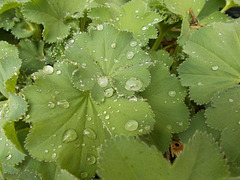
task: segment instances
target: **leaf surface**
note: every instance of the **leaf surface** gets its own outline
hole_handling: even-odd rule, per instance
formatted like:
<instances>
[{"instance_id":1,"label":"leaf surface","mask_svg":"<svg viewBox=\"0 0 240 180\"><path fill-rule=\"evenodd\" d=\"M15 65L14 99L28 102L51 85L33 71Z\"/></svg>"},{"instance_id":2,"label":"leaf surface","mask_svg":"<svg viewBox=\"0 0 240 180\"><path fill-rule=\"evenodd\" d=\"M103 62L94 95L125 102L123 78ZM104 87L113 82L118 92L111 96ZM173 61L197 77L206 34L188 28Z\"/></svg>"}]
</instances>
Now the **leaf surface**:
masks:
<instances>
[{"instance_id":1,"label":"leaf surface","mask_svg":"<svg viewBox=\"0 0 240 180\"><path fill-rule=\"evenodd\" d=\"M96 105L91 99L88 92L82 92L75 88L71 82L72 72L76 70L77 66L72 63L64 61L55 65L51 74L45 74L44 70L34 74L36 77L36 82L34 86L30 86L24 89L24 93L30 104L29 111L30 118L26 121L32 122L33 126L26 140L26 147L29 151L30 155L40 160L55 161L59 163L62 167L78 177L85 178L89 178L95 173L98 154L97 149L109 136L118 134L135 135L146 133L150 131L153 127L154 121L153 116L148 104L142 101L129 101L128 99L120 98L116 99L115 97L109 98L102 104Z\"/></svg>"},{"instance_id":2,"label":"leaf surface","mask_svg":"<svg viewBox=\"0 0 240 180\"><path fill-rule=\"evenodd\" d=\"M239 59L240 53L239 39L240 33L240 26L237 20L235 23L216 23L204 28L197 31L192 35L184 48L185 52L190 55L190 58L182 64L179 68L179 72L181 80L182 85L190 87L190 94L191 98L199 104L208 103L213 96L213 95L219 91L222 91L232 87L236 87L240 81L240 63Z\"/></svg>"}]
</instances>

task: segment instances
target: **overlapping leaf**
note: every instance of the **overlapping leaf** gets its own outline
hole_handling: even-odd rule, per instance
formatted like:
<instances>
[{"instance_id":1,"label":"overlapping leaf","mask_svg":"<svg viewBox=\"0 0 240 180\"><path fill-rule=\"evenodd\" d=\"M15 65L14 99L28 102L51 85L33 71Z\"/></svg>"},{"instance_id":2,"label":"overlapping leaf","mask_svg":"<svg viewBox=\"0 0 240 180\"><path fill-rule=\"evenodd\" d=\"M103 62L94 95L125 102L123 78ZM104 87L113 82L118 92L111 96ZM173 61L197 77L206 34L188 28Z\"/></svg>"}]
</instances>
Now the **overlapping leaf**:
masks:
<instances>
[{"instance_id":1,"label":"overlapping leaf","mask_svg":"<svg viewBox=\"0 0 240 180\"><path fill-rule=\"evenodd\" d=\"M84 9L92 7L95 3L91 1L86 1L72 0L71 3L68 2L64 0L57 0L59 1L51 0L33 0L28 3L25 4L23 11L24 16L29 20L36 23L45 25L44 26L44 30L43 35L44 39L48 42L56 42L57 40L65 38L69 33L70 29L70 27L68 24L67 19L69 19L69 17L81 17Z\"/></svg>"},{"instance_id":2,"label":"overlapping leaf","mask_svg":"<svg viewBox=\"0 0 240 180\"><path fill-rule=\"evenodd\" d=\"M231 161L234 161L240 164L240 153L238 148L235 148L240 146L240 144L238 140L240 137L240 115L239 117L240 109L240 88L236 87L228 90L219 94L213 98L213 102L212 107L209 107L206 112L207 120L206 122L211 126L220 130L222 130L221 144L223 148L223 150L226 154L227 158Z\"/></svg>"},{"instance_id":3,"label":"overlapping leaf","mask_svg":"<svg viewBox=\"0 0 240 180\"><path fill-rule=\"evenodd\" d=\"M71 80L72 74L78 67L70 62L63 62L55 64L54 68L47 65L41 72L35 74L36 82L34 86L30 86L24 89L24 93L29 102L30 107L29 112L30 117L27 121L32 122L33 126L26 140L26 147L32 156L41 160L56 161L60 164L62 168L66 169L78 177L87 178L91 177L95 172L96 168L97 152L97 148L103 143L105 138L107 138L111 135L119 134L134 135L146 133L150 131L153 127L154 122L152 113L147 103L142 101L130 101L127 99L113 97L106 100L103 104L97 105L91 99L88 92L82 92L73 87Z\"/></svg>"},{"instance_id":4,"label":"overlapping leaf","mask_svg":"<svg viewBox=\"0 0 240 180\"><path fill-rule=\"evenodd\" d=\"M154 113L156 116L156 123L154 131L151 133L156 134L159 130L164 129L168 131L169 133L172 132L176 133L185 130L189 125L188 119L189 117L189 113L187 108L183 101L186 95L185 89L180 84L179 80L175 77L170 75L168 69L162 62L158 62L152 67L150 71L152 76L151 83L148 87L142 94L143 97L147 99L152 108ZM166 55L165 58L168 59ZM163 61L165 60L160 60Z\"/></svg>"},{"instance_id":5,"label":"overlapping leaf","mask_svg":"<svg viewBox=\"0 0 240 180\"><path fill-rule=\"evenodd\" d=\"M74 37L74 43L69 45L66 54L66 58L79 64L79 69L75 71L72 80L75 87L83 91L90 90L91 96L93 100L99 102L104 101L104 97L111 97L116 89L119 95L133 96L136 91L143 91L150 82L150 75L147 68L151 65L149 56L140 49L137 42L130 33L119 31L112 26L108 25L99 25L97 30L92 29L88 34L79 34Z\"/></svg>"},{"instance_id":6,"label":"overlapping leaf","mask_svg":"<svg viewBox=\"0 0 240 180\"><path fill-rule=\"evenodd\" d=\"M105 22L107 22L113 24L121 30L125 30L133 33L134 38L139 40L142 45L146 45L148 42L149 38L153 39L157 37L157 31L154 27L153 25L161 21L161 17L157 14L154 12L150 11L147 3L140 0L134 0L132 1L127 3L122 6L114 6L116 5L110 3L109 6L111 7L98 7L94 9L93 8L89 14L90 17L94 19L94 24L101 24Z\"/></svg>"},{"instance_id":7,"label":"overlapping leaf","mask_svg":"<svg viewBox=\"0 0 240 180\"><path fill-rule=\"evenodd\" d=\"M191 56L186 62L185 62L180 66L179 71L182 85L190 87L190 95L193 100L200 104L208 102L213 96L213 95L219 91L222 91L232 87L236 87L240 81L240 63L239 59L240 53L239 39L240 33L240 26L237 20L235 23L216 23L197 31L192 35L183 50Z\"/></svg>"},{"instance_id":8,"label":"overlapping leaf","mask_svg":"<svg viewBox=\"0 0 240 180\"><path fill-rule=\"evenodd\" d=\"M175 179L184 180L189 179L200 180L204 179L208 180L217 179L221 179L228 175L228 171L225 160L222 159L223 155L219 151L219 147L215 144L209 136L204 133L196 132L189 143L185 147L182 153L171 168L166 160L157 152L155 148L151 148L142 143L138 140L134 140L133 138L118 137L108 142L104 145L100 154L99 167L99 173L100 177L107 180L114 179L142 179L146 180L157 179Z\"/></svg>"},{"instance_id":9,"label":"overlapping leaf","mask_svg":"<svg viewBox=\"0 0 240 180\"><path fill-rule=\"evenodd\" d=\"M0 3L0 14L1 14L6 11L8 10L19 6L26 2L30 1L28 0L2 0Z\"/></svg>"}]
</instances>

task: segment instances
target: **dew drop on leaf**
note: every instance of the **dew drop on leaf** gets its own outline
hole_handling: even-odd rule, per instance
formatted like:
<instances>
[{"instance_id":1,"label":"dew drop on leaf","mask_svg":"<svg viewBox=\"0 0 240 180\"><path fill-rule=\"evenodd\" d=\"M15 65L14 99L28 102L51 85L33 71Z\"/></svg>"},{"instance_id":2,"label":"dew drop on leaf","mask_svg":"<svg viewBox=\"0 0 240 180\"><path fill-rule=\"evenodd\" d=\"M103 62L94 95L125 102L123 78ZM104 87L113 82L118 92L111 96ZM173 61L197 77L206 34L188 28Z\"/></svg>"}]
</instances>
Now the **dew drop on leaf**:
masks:
<instances>
[{"instance_id":1,"label":"dew drop on leaf","mask_svg":"<svg viewBox=\"0 0 240 180\"><path fill-rule=\"evenodd\" d=\"M131 47L133 47L137 46L137 41L131 41L130 44Z\"/></svg>"},{"instance_id":2,"label":"dew drop on leaf","mask_svg":"<svg viewBox=\"0 0 240 180\"><path fill-rule=\"evenodd\" d=\"M126 82L125 89L126 89L130 91L137 91L141 89L143 85L142 81L140 79L133 77L132 77Z\"/></svg>"},{"instance_id":3,"label":"dew drop on leaf","mask_svg":"<svg viewBox=\"0 0 240 180\"><path fill-rule=\"evenodd\" d=\"M167 129L172 130L172 126L171 125L167 125Z\"/></svg>"},{"instance_id":4,"label":"dew drop on leaf","mask_svg":"<svg viewBox=\"0 0 240 180\"><path fill-rule=\"evenodd\" d=\"M131 59L133 58L135 54L133 53L135 52L129 51L126 53L126 58L130 60Z\"/></svg>"},{"instance_id":5,"label":"dew drop on leaf","mask_svg":"<svg viewBox=\"0 0 240 180\"><path fill-rule=\"evenodd\" d=\"M60 75L61 74L61 70L58 70L57 69L56 74Z\"/></svg>"},{"instance_id":6,"label":"dew drop on leaf","mask_svg":"<svg viewBox=\"0 0 240 180\"><path fill-rule=\"evenodd\" d=\"M81 172L80 176L82 177L80 178L87 178L88 177L88 173L84 171L85 172Z\"/></svg>"},{"instance_id":7,"label":"dew drop on leaf","mask_svg":"<svg viewBox=\"0 0 240 180\"><path fill-rule=\"evenodd\" d=\"M96 157L92 155L88 157L87 158L87 162L90 166L91 165L95 164L96 160Z\"/></svg>"},{"instance_id":8,"label":"dew drop on leaf","mask_svg":"<svg viewBox=\"0 0 240 180\"><path fill-rule=\"evenodd\" d=\"M52 66L48 65L46 66L44 66L43 71L43 73L48 74L52 74L54 70Z\"/></svg>"},{"instance_id":9,"label":"dew drop on leaf","mask_svg":"<svg viewBox=\"0 0 240 180\"><path fill-rule=\"evenodd\" d=\"M104 87L106 87L108 84L108 78L105 76L100 77L98 78L98 82L99 86Z\"/></svg>"},{"instance_id":10,"label":"dew drop on leaf","mask_svg":"<svg viewBox=\"0 0 240 180\"><path fill-rule=\"evenodd\" d=\"M220 68L217 66L212 66L212 70L215 71L216 71Z\"/></svg>"},{"instance_id":11,"label":"dew drop on leaf","mask_svg":"<svg viewBox=\"0 0 240 180\"><path fill-rule=\"evenodd\" d=\"M105 118L107 120L111 117L108 115L106 115Z\"/></svg>"},{"instance_id":12,"label":"dew drop on leaf","mask_svg":"<svg viewBox=\"0 0 240 180\"><path fill-rule=\"evenodd\" d=\"M65 143L68 143L76 140L78 136L77 135L76 131L73 129L69 129L65 131L63 135L62 141Z\"/></svg>"},{"instance_id":13,"label":"dew drop on leaf","mask_svg":"<svg viewBox=\"0 0 240 180\"><path fill-rule=\"evenodd\" d=\"M55 103L51 102L49 102L48 105L49 108L53 109L55 107Z\"/></svg>"},{"instance_id":14,"label":"dew drop on leaf","mask_svg":"<svg viewBox=\"0 0 240 180\"><path fill-rule=\"evenodd\" d=\"M57 106L58 105L63 108L66 109L70 107L68 106L70 106L68 101L66 100L61 100L57 102Z\"/></svg>"},{"instance_id":15,"label":"dew drop on leaf","mask_svg":"<svg viewBox=\"0 0 240 180\"><path fill-rule=\"evenodd\" d=\"M125 124L124 128L128 131L133 131L137 130L138 126L138 122L135 120L128 120Z\"/></svg>"},{"instance_id":16,"label":"dew drop on leaf","mask_svg":"<svg viewBox=\"0 0 240 180\"><path fill-rule=\"evenodd\" d=\"M50 152L46 149L46 150L43 151L46 153Z\"/></svg>"},{"instance_id":17,"label":"dew drop on leaf","mask_svg":"<svg viewBox=\"0 0 240 180\"><path fill-rule=\"evenodd\" d=\"M104 91L104 96L107 97L111 97L112 96L114 91L113 88L109 88Z\"/></svg>"},{"instance_id":18,"label":"dew drop on leaf","mask_svg":"<svg viewBox=\"0 0 240 180\"><path fill-rule=\"evenodd\" d=\"M102 31L103 29L103 25L99 24L101 25L97 25L97 30Z\"/></svg>"},{"instance_id":19,"label":"dew drop on leaf","mask_svg":"<svg viewBox=\"0 0 240 180\"><path fill-rule=\"evenodd\" d=\"M10 160L12 157L12 155L10 153L6 158L6 160Z\"/></svg>"},{"instance_id":20,"label":"dew drop on leaf","mask_svg":"<svg viewBox=\"0 0 240 180\"><path fill-rule=\"evenodd\" d=\"M145 126L144 129L148 131L152 128L148 125L149 126Z\"/></svg>"},{"instance_id":21,"label":"dew drop on leaf","mask_svg":"<svg viewBox=\"0 0 240 180\"><path fill-rule=\"evenodd\" d=\"M86 128L83 132L83 134L87 136L88 138L92 139L96 139L97 136L95 132L93 132L95 131L89 128Z\"/></svg>"},{"instance_id":22,"label":"dew drop on leaf","mask_svg":"<svg viewBox=\"0 0 240 180\"><path fill-rule=\"evenodd\" d=\"M234 100L230 98L229 101L230 102L232 103Z\"/></svg>"},{"instance_id":23,"label":"dew drop on leaf","mask_svg":"<svg viewBox=\"0 0 240 180\"><path fill-rule=\"evenodd\" d=\"M169 91L168 94L170 97L175 97L176 96L176 92L174 91Z\"/></svg>"},{"instance_id":24,"label":"dew drop on leaf","mask_svg":"<svg viewBox=\"0 0 240 180\"><path fill-rule=\"evenodd\" d=\"M56 153L53 153L52 156L52 158L56 158Z\"/></svg>"},{"instance_id":25,"label":"dew drop on leaf","mask_svg":"<svg viewBox=\"0 0 240 180\"><path fill-rule=\"evenodd\" d=\"M115 49L116 47L116 43L112 43L111 46L111 48Z\"/></svg>"},{"instance_id":26,"label":"dew drop on leaf","mask_svg":"<svg viewBox=\"0 0 240 180\"><path fill-rule=\"evenodd\" d=\"M197 82L199 83L196 85L201 86L203 85L202 82Z\"/></svg>"}]
</instances>

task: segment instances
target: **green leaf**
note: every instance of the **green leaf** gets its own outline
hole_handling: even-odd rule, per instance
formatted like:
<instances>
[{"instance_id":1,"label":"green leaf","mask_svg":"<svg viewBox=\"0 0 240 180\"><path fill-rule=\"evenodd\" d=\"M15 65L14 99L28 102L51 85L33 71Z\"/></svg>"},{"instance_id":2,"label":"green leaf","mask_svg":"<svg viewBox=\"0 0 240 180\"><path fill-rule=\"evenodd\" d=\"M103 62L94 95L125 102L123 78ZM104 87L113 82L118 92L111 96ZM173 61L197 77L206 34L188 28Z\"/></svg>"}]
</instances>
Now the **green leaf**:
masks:
<instances>
[{"instance_id":1,"label":"green leaf","mask_svg":"<svg viewBox=\"0 0 240 180\"><path fill-rule=\"evenodd\" d=\"M100 151L99 168L98 173L102 179L108 180L112 179L119 180L125 179L138 180L140 179L145 180L150 180L157 179L159 180L164 179L168 179L170 171L170 165L157 150L156 148L148 146L137 139L130 137L120 136L106 142L102 148L101 153Z\"/></svg>"},{"instance_id":2,"label":"green leaf","mask_svg":"<svg viewBox=\"0 0 240 180\"><path fill-rule=\"evenodd\" d=\"M12 34L18 38L26 38L30 37L35 33L36 29L35 27L34 29L34 25L37 26L38 26L38 25L30 23L25 20L21 20L19 23L18 21L14 27L13 26L11 33L12 31Z\"/></svg>"},{"instance_id":3,"label":"green leaf","mask_svg":"<svg viewBox=\"0 0 240 180\"><path fill-rule=\"evenodd\" d=\"M223 154L219 153L220 151L219 147L214 142L206 133L202 133L197 131L189 142L186 146L183 151L176 160L173 166L173 177L177 178L180 180L192 179L197 180L207 180L220 179L228 175L228 169L225 161L223 158Z\"/></svg>"},{"instance_id":4,"label":"green leaf","mask_svg":"<svg viewBox=\"0 0 240 180\"><path fill-rule=\"evenodd\" d=\"M199 20L199 25L204 25L216 22L230 22L232 20L231 17L227 16L227 15L222 13L218 11L216 12L215 12L211 14L205 18L200 21Z\"/></svg>"},{"instance_id":5,"label":"green leaf","mask_svg":"<svg viewBox=\"0 0 240 180\"><path fill-rule=\"evenodd\" d=\"M186 16L191 7L196 18L201 11L204 6L205 2L205 0L196 0L198 1L192 0L184 0L180 1L172 0L165 0L164 3L165 3L167 8L171 11L176 14L181 14L179 15Z\"/></svg>"},{"instance_id":6,"label":"green leaf","mask_svg":"<svg viewBox=\"0 0 240 180\"><path fill-rule=\"evenodd\" d=\"M154 51L150 51L150 53L149 54L152 61L152 62L156 62L160 61L161 62L166 66L170 68L174 60L169 54L168 52L163 50L160 50L156 52Z\"/></svg>"},{"instance_id":7,"label":"green leaf","mask_svg":"<svg viewBox=\"0 0 240 180\"><path fill-rule=\"evenodd\" d=\"M5 13L0 14L0 28L3 28L8 31L10 29L15 25L14 16L15 18L15 11L14 9L10 9L10 10L3 12Z\"/></svg>"},{"instance_id":8,"label":"green leaf","mask_svg":"<svg viewBox=\"0 0 240 180\"><path fill-rule=\"evenodd\" d=\"M34 72L38 71L38 70L43 68L45 64L47 64L53 61L51 57L46 54L45 56L44 53L44 42L42 41L32 41L25 39L23 40L21 40L19 44L19 56L22 60L22 62L21 71L22 71L28 75L32 74Z\"/></svg>"},{"instance_id":9,"label":"green leaf","mask_svg":"<svg viewBox=\"0 0 240 180\"><path fill-rule=\"evenodd\" d=\"M30 1L28 0L1 0L0 5L0 14L4 13L4 12L9 10L10 9L15 8L22 5L24 3Z\"/></svg>"},{"instance_id":10,"label":"green leaf","mask_svg":"<svg viewBox=\"0 0 240 180\"><path fill-rule=\"evenodd\" d=\"M236 87L228 90L219 94L213 98L212 103L213 101L212 107L209 107L206 112L207 120L207 124L222 131L221 141L221 145L227 157L230 161L236 161L239 165L240 163L240 153L237 147L239 148L240 144L238 140L240 137L240 120L239 116L240 110L240 88Z\"/></svg>"},{"instance_id":11,"label":"green leaf","mask_svg":"<svg viewBox=\"0 0 240 180\"><path fill-rule=\"evenodd\" d=\"M21 65L21 61L18 56L18 52L17 48L12 45L8 44L7 42L1 41L0 42L0 85L0 92L6 97L8 97L8 92L10 92L14 93L15 91L15 87L17 75L19 69Z\"/></svg>"},{"instance_id":12,"label":"green leaf","mask_svg":"<svg viewBox=\"0 0 240 180\"><path fill-rule=\"evenodd\" d=\"M186 44L185 43L189 40L189 38L194 31L196 31L196 29L192 29L190 26L190 22L186 19L188 18L183 18L182 23L181 30L181 34L178 38L178 44L182 46Z\"/></svg>"},{"instance_id":13,"label":"green leaf","mask_svg":"<svg viewBox=\"0 0 240 180\"><path fill-rule=\"evenodd\" d=\"M204 117L204 113L205 112L201 111L196 114L196 116L191 120L191 124L190 127L186 130L182 132L178 133L178 135L180 138L181 142L186 143L187 143L190 138L192 137L196 130L204 132L206 131L209 135L211 133L215 140L218 140L220 137L220 132L207 126L206 122L205 124L206 118Z\"/></svg>"},{"instance_id":14,"label":"green leaf","mask_svg":"<svg viewBox=\"0 0 240 180\"><path fill-rule=\"evenodd\" d=\"M157 38L157 31L153 25L161 21L162 20L160 16L156 13L150 10L147 3L146 3L141 0L133 0L127 3L126 3L122 6L114 6L114 5L110 3L109 6L111 7L98 7L94 9L92 9L90 13L88 13L89 17L91 17L95 19L94 24L102 23L107 22L113 24L121 30L123 30L128 31L133 33L133 37L138 40L142 45L146 45L147 44L149 39L153 39Z\"/></svg>"},{"instance_id":15,"label":"green leaf","mask_svg":"<svg viewBox=\"0 0 240 180\"><path fill-rule=\"evenodd\" d=\"M127 99L111 97L106 100L103 104L97 105L91 99L88 92L84 93L73 87L71 80L72 74L78 67L72 63L63 61L63 62L55 64L54 68L47 65L48 72L44 67L43 71L34 74L36 77L34 86L30 86L24 89L24 93L29 102L29 113L30 117L27 121L33 123L33 128L31 129L26 141L26 146L31 156L40 160L55 161L59 163L62 168L66 169L77 177L90 178L96 172L96 163L98 154L96 149L111 135L113 136L117 134L135 135L147 133L153 128L154 121L153 116L148 104L140 100L136 101L130 101Z\"/></svg>"},{"instance_id":16,"label":"green leaf","mask_svg":"<svg viewBox=\"0 0 240 180\"><path fill-rule=\"evenodd\" d=\"M240 55L239 37L240 31L240 26L237 20L235 23L218 23L212 24L197 31L192 35L184 48L185 52L190 55L190 58L182 64L179 68L179 72L181 80L182 86L190 86L190 94L191 98L199 104L208 103L213 96L213 95L219 91L222 91L232 87L236 87L240 81L240 63L238 58Z\"/></svg>"},{"instance_id":17,"label":"green leaf","mask_svg":"<svg viewBox=\"0 0 240 180\"><path fill-rule=\"evenodd\" d=\"M73 17L78 13L82 13L84 9L89 8L92 6L91 2L86 1L72 0L71 3L68 2L64 0L57 0L59 1L51 0L33 0L28 3L26 3L23 9L23 14L25 17L27 19L38 24L43 24L44 26L44 30L43 34L44 40L51 43L64 38L68 36L70 30L70 26L68 24L67 20L69 17Z\"/></svg>"},{"instance_id":18,"label":"green leaf","mask_svg":"<svg viewBox=\"0 0 240 180\"><path fill-rule=\"evenodd\" d=\"M72 61L76 61L79 65L79 69L75 71L72 80L75 87L83 91L90 90L92 99L97 102L104 101L104 97L111 97L116 89L118 95L123 95L132 96L137 91L143 91L150 82L150 75L148 69L147 69L151 63L148 55L142 51L137 42L130 33L119 31L112 26L108 25L99 25L97 30L91 29L88 35L85 33L76 35L74 38L74 43L69 45L66 54L66 58Z\"/></svg>"},{"instance_id":19,"label":"green leaf","mask_svg":"<svg viewBox=\"0 0 240 180\"><path fill-rule=\"evenodd\" d=\"M189 113L187 108L183 101L186 95L185 89L181 86L179 81L174 75L170 75L167 67L166 67L161 63L156 63L154 67L150 70L152 78L151 83L145 91L141 95L146 98L151 106L156 117L156 125L155 130L159 126L163 127L171 132L176 133L185 130L189 124L188 120L189 116Z\"/></svg>"}]
</instances>

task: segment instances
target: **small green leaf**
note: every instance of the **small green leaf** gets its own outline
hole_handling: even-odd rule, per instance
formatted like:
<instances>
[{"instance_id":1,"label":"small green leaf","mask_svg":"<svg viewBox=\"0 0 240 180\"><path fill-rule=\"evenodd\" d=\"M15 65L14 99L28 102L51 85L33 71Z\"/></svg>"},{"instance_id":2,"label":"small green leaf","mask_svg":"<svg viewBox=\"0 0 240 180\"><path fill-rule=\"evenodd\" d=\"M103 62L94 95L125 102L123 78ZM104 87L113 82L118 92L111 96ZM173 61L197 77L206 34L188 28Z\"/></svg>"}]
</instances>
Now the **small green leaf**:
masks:
<instances>
[{"instance_id":1,"label":"small green leaf","mask_svg":"<svg viewBox=\"0 0 240 180\"><path fill-rule=\"evenodd\" d=\"M39 26L35 24L32 24L32 23L25 21L27 20L21 20L21 21L16 23L14 27L12 29L12 34L18 38L26 38L30 37L35 33L36 29L36 28L33 27L35 26Z\"/></svg>"},{"instance_id":2,"label":"small green leaf","mask_svg":"<svg viewBox=\"0 0 240 180\"><path fill-rule=\"evenodd\" d=\"M0 42L0 92L6 97L8 97L8 92L12 92L13 94L15 91L15 87L17 76L18 71L21 65L21 61L18 56L18 52L17 48L12 45L8 44L7 42L1 41Z\"/></svg>"},{"instance_id":3,"label":"small green leaf","mask_svg":"<svg viewBox=\"0 0 240 180\"><path fill-rule=\"evenodd\" d=\"M0 15L0 28L2 28L8 31L10 29L15 25L14 16L15 18L15 10L13 9L9 9L11 10L6 11L1 14Z\"/></svg>"},{"instance_id":4,"label":"small green leaf","mask_svg":"<svg viewBox=\"0 0 240 180\"><path fill-rule=\"evenodd\" d=\"M184 0L180 1L172 0L165 0L164 2L169 10L173 12L174 13L179 14L183 16L186 16L189 12L190 8L192 9L195 16L197 17L198 15L201 11L204 6L205 2L205 0L196 0L198 1L192 0Z\"/></svg>"},{"instance_id":5,"label":"small green leaf","mask_svg":"<svg viewBox=\"0 0 240 180\"><path fill-rule=\"evenodd\" d=\"M76 61L79 65L79 69L75 71L72 80L75 87L83 91L90 90L92 99L97 102L104 101L104 97L110 97L114 94L106 92L116 90L119 95L133 96L136 91L143 91L150 82L150 75L147 69L151 63L148 55L142 51L137 42L130 33L119 31L112 26L108 25L99 25L97 30L91 29L88 35L85 33L76 35L74 38L74 43L70 44L66 52L66 58L72 61Z\"/></svg>"},{"instance_id":6,"label":"small green leaf","mask_svg":"<svg viewBox=\"0 0 240 180\"><path fill-rule=\"evenodd\" d=\"M136 180L142 179L143 180L151 180L156 179L161 180L168 179L170 170L170 165L157 150L156 148L147 146L146 144L141 142L139 139L135 139L131 137L120 136L106 142L102 148L100 155L99 164L99 168L98 172L101 178L108 180L114 179L117 180L127 179Z\"/></svg>"},{"instance_id":7,"label":"small green leaf","mask_svg":"<svg viewBox=\"0 0 240 180\"><path fill-rule=\"evenodd\" d=\"M240 87L235 87L237 88L232 88L215 96L212 101L213 102L212 107L209 107L206 112L207 119L206 123L212 127L217 129L222 130L221 143L223 150L226 154L227 158L231 161L234 161L240 164L240 153L238 148L235 148L240 146L240 144L238 140L240 137L240 120L239 116L240 110Z\"/></svg>"},{"instance_id":8,"label":"small green leaf","mask_svg":"<svg viewBox=\"0 0 240 180\"><path fill-rule=\"evenodd\" d=\"M161 62L166 66L170 68L174 60L169 54L168 52L163 50L160 50L156 52L152 51L151 50L149 54L152 61L152 62L156 62L160 61Z\"/></svg>"},{"instance_id":9,"label":"small green leaf","mask_svg":"<svg viewBox=\"0 0 240 180\"><path fill-rule=\"evenodd\" d=\"M223 158L223 154L220 153L220 149L214 142L206 133L202 133L197 131L189 142L186 146L183 151L176 160L173 166L172 176L180 180L192 179L197 180L206 180L221 179L228 175L228 169L225 161Z\"/></svg>"},{"instance_id":10,"label":"small green leaf","mask_svg":"<svg viewBox=\"0 0 240 180\"><path fill-rule=\"evenodd\" d=\"M90 98L88 92L84 93L75 88L71 82L72 74L78 67L72 63L63 61L63 62L55 64L54 68L50 66L48 66L51 71L41 71L35 74L36 77L34 86L30 86L24 89L24 93L30 104L29 111L30 118L26 120L32 122L33 126L26 140L26 146L31 156L40 160L55 161L59 163L62 167L78 177L89 178L95 173L98 154L96 149L105 141L103 140L117 134L138 135L148 133L153 127L154 121L152 112L146 102L140 100L134 101L122 98L110 97L104 103L97 105ZM48 125L50 121L51 126Z\"/></svg>"},{"instance_id":11,"label":"small green leaf","mask_svg":"<svg viewBox=\"0 0 240 180\"><path fill-rule=\"evenodd\" d=\"M200 21L199 20L199 25L203 25L210 24L216 22L228 22L232 20L231 17L227 16L227 15L222 13L218 11L217 11L213 13L208 16Z\"/></svg>"},{"instance_id":12,"label":"small green leaf","mask_svg":"<svg viewBox=\"0 0 240 180\"><path fill-rule=\"evenodd\" d=\"M219 91L225 90L229 88L239 86L238 84L240 81L240 62L238 58L240 55L239 37L240 33L240 26L237 20L235 23L217 23L213 24L208 27L205 27L196 32L192 35L184 48L184 51L191 56L190 58L179 67L179 71L182 85L186 86L190 86L190 95L193 100L200 104L209 102L213 95Z\"/></svg>"},{"instance_id":13,"label":"small green leaf","mask_svg":"<svg viewBox=\"0 0 240 180\"><path fill-rule=\"evenodd\" d=\"M0 5L0 14L4 13L4 12L9 10L10 9L15 8L22 5L24 3L30 1L28 0L1 0Z\"/></svg>"},{"instance_id":14,"label":"small green leaf","mask_svg":"<svg viewBox=\"0 0 240 180\"><path fill-rule=\"evenodd\" d=\"M23 10L23 15L30 21L34 22L38 24L43 24L44 26L44 30L43 34L44 40L51 43L52 42L56 42L57 40L61 40L69 35L70 27L68 24L67 20L69 17L73 17L78 13L82 13L84 9L89 8L92 6L91 2L86 1L72 0L71 3L68 2L64 0L57 0L59 1L51 0L33 0L25 4Z\"/></svg>"},{"instance_id":15,"label":"small green leaf","mask_svg":"<svg viewBox=\"0 0 240 180\"><path fill-rule=\"evenodd\" d=\"M92 9L88 16L93 17L91 18L96 19L94 23L95 24L107 22L113 24L121 30L125 30L133 33L133 37L138 40L139 40L142 45L146 45L147 44L149 39L153 39L157 38L157 31L153 25L161 21L162 20L160 16L156 13L150 10L147 3L146 3L141 0L133 0L127 3L126 3L122 6L114 6L116 5L109 3L110 7L97 7L96 9Z\"/></svg>"}]
</instances>

